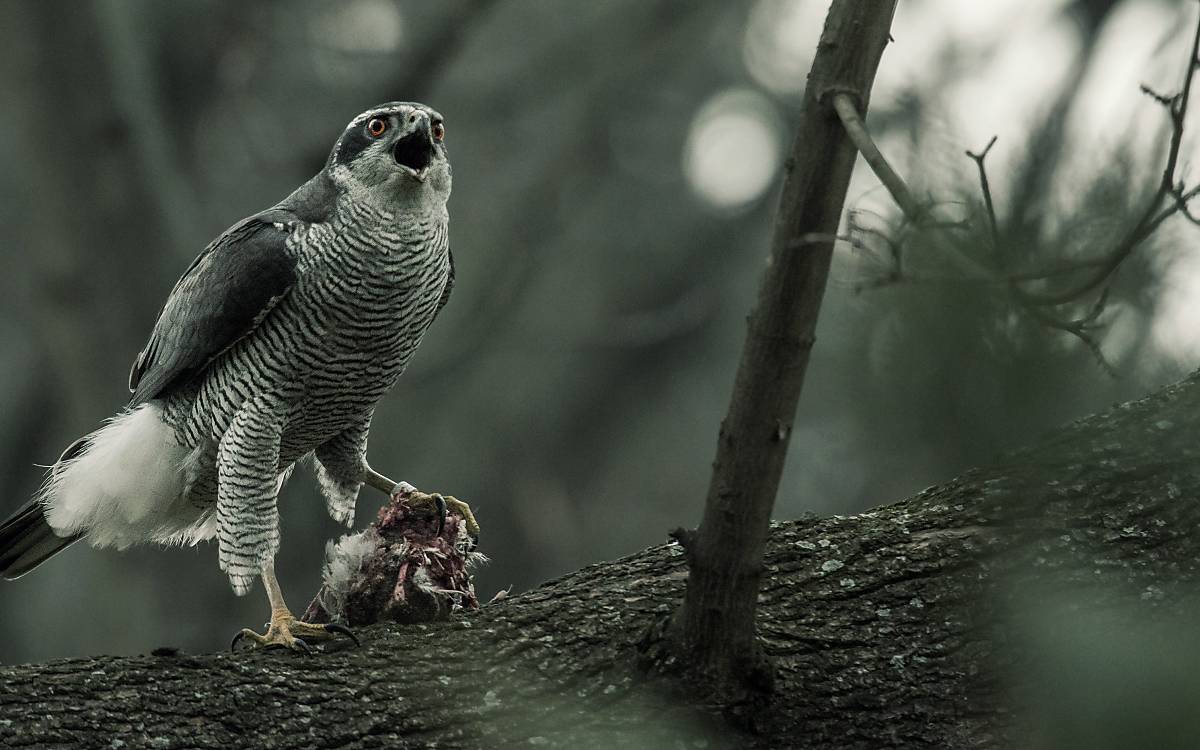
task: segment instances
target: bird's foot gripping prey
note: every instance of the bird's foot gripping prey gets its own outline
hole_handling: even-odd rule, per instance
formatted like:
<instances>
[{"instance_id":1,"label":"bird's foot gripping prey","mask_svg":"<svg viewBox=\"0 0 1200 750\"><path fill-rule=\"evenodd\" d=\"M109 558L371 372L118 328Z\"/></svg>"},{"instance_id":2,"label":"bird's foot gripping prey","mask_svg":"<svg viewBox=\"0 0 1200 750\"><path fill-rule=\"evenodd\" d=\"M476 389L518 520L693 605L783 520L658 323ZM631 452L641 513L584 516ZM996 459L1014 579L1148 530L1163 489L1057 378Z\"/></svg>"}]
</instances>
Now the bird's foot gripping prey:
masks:
<instances>
[{"instance_id":1,"label":"bird's foot gripping prey","mask_svg":"<svg viewBox=\"0 0 1200 750\"><path fill-rule=\"evenodd\" d=\"M390 494L396 487L367 464L368 435L377 402L395 383L451 293L455 273L448 243L447 200L452 186L442 115L425 105L393 101L360 114L342 131L322 171L274 206L238 222L209 244L174 286L130 374L131 400L125 410L66 450L36 497L0 526L0 576L19 577L75 541L84 539L94 546L124 548L136 543L192 544L216 537L219 563L240 596L261 576L274 614L266 636L246 635L244 641L293 647L339 631L297 624L283 603L272 565L280 543L277 496L296 463L310 458L333 519L352 526L356 499L364 483Z\"/></svg>"},{"instance_id":2,"label":"bird's foot gripping prey","mask_svg":"<svg viewBox=\"0 0 1200 750\"><path fill-rule=\"evenodd\" d=\"M443 530L448 509L453 511L462 518L473 547L478 541L480 528L469 505L453 496L445 496L439 493L423 493L406 482L400 482L392 487L389 494L393 503L401 502L411 506L429 506L438 519L438 527L435 535L441 535ZM386 485L388 480L384 479L382 484Z\"/></svg>"}]
</instances>

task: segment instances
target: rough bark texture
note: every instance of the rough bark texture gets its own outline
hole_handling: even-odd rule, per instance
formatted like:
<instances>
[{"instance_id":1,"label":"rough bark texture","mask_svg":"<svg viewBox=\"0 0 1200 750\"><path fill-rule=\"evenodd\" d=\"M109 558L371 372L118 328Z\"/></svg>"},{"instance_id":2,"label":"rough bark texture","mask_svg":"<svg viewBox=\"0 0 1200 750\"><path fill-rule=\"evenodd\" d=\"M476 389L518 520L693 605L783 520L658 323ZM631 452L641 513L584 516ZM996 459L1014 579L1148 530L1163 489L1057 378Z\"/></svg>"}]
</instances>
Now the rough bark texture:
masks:
<instances>
[{"instance_id":1,"label":"rough bark texture","mask_svg":"<svg viewBox=\"0 0 1200 750\"><path fill-rule=\"evenodd\" d=\"M530 747L685 747L842 748L1031 746L1032 725L1011 697L1044 678L1037 652L1023 637L1023 612L1032 592L1047 592L1065 608L1055 620L1072 639L1081 638L1089 611L1115 612L1114 630L1128 633L1195 608L1200 540L1200 378L1195 377L1149 397L1073 424L996 465L861 515L784 522L771 527L758 630L776 666L776 698L728 717L709 709L686 687L638 670L647 634L682 598L686 569L680 548L672 543L589 568L447 622L420 626L378 626L364 629L361 650L338 643L321 656L275 653L109 657L0 668L0 747ZM1120 704L1127 714L1141 706L1135 698Z\"/></svg>"},{"instance_id":2,"label":"rough bark texture","mask_svg":"<svg viewBox=\"0 0 1200 750\"><path fill-rule=\"evenodd\" d=\"M675 537L686 548L690 573L684 604L669 627L674 650L694 657L691 668L713 684L718 693L750 699L769 688L770 674L755 640L755 608L768 525L787 454L791 430L808 363L845 197L857 152L831 108L832 92L851 92L865 112L875 74L888 38L896 0L835 0L829 10L808 81L795 137L789 154L767 268L751 315L727 416L722 424L702 521L697 532L676 531Z\"/></svg>"}]
</instances>

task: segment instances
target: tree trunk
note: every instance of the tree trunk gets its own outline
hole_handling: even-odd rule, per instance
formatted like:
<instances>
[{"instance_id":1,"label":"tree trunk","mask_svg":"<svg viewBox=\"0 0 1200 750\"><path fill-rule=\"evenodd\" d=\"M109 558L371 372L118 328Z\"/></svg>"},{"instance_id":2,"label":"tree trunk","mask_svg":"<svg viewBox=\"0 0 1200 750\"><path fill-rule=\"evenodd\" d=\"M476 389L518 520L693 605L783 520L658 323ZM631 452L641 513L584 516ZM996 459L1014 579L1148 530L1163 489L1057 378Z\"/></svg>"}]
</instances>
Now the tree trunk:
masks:
<instances>
[{"instance_id":1,"label":"tree trunk","mask_svg":"<svg viewBox=\"0 0 1200 750\"><path fill-rule=\"evenodd\" d=\"M683 605L670 624L668 645L673 656L690 655L689 668L711 683L718 694L747 701L768 690L771 674L756 641L755 618L768 525L788 449L791 429L804 380L845 197L857 152L831 108L833 92L851 92L865 113L877 67L888 40L896 0L835 0L830 8L806 88L801 116L789 155L767 268L752 312L728 413L722 424L702 521L696 532L677 530L673 535L686 549L690 575ZM665 662L678 661L666 653Z\"/></svg>"},{"instance_id":2,"label":"tree trunk","mask_svg":"<svg viewBox=\"0 0 1200 750\"><path fill-rule=\"evenodd\" d=\"M1136 732L1134 745L1164 747L1155 737L1199 730L1192 710L1199 653L1193 643L1200 531L1200 376L1067 427L1029 448L907 500L858 515L778 523L770 530L758 630L777 669L775 698L722 716L697 695L634 667L646 631L682 599L687 567L679 545L669 544L591 567L448 622L421 626L378 626L362 630L363 648L339 644L320 656L279 653L110 657L0 668L0 746L55 747L488 747L641 747L884 748L897 747L1114 746L1123 731ZM1163 689L1159 677L1179 672L1184 688ZM1182 617L1179 632L1147 625ZM1105 742L1085 743L1079 733L1102 731ZM86 623L47 622L46 627L86 627ZM1114 680L1096 678L1115 663Z\"/></svg>"}]
</instances>

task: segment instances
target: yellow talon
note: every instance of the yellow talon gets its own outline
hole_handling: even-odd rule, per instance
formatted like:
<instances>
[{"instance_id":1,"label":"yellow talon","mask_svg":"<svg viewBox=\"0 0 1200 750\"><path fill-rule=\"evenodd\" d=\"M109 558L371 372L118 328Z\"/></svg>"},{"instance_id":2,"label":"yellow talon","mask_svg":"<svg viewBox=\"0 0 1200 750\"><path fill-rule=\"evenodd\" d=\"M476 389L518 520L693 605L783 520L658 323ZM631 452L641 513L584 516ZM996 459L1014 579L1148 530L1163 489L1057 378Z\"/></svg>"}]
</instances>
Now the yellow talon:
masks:
<instances>
[{"instance_id":1,"label":"yellow talon","mask_svg":"<svg viewBox=\"0 0 1200 750\"><path fill-rule=\"evenodd\" d=\"M308 640L329 640L342 633L352 639L357 647L361 643L350 629L336 623L324 624L313 624L299 621L287 609L273 610L266 633L261 634L249 629L242 629L234 638L231 644L231 650L236 650L237 644L244 639L248 639L256 649L284 648L311 653Z\"/></svg>"},{"instance_id":2,"label":"yellow talon","mask_svg":"<svg viewBox=\"0 0 1200 750\"><path fill-rule=\"evenodd\" d=\"M452 496L442 496L447 506L447 507L459 514L464 520L468 533L473 539L477 539L480 533L480 528L469 505L465 502L458 499Z\"/></svg>"},{"instance_id":3,"label":"yellow talon","mask_svg":"<svg viewBox=\"0 0 1200 750\"><path fill-rule=\"evenodd\" d=\"M413 489L408 489L404 499L410 505L426 505L431 506L444 517L446 508L452 510L462 518L465 524L467 532L472 539L478 539L480 528L469 505L453 496L443 495L439 493L426 493Z\"/></svg>"}]
</instances>

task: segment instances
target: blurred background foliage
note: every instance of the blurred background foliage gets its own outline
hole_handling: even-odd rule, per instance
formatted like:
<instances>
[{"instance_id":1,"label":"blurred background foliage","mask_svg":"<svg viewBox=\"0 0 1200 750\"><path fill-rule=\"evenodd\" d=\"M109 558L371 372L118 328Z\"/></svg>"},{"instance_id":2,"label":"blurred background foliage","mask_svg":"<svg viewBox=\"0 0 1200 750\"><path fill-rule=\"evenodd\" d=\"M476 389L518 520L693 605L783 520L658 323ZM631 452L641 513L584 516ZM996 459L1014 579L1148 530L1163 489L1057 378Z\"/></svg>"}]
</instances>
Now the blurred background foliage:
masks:
<instances>
[{"instance_id":1,"label":"blurred background foliage","mask_svg":"<svg viewBox=\"0 0 1200 750\"><path fill-rule=\"evenodd\" d=\"M64 445L122 407L127 371L171 285L196 253L227 225L278 200L317 170L346 120L379 100L422 99L445 113L455 173L451 233L459 275L454 297L374 423L370 455L385 473L471 501L483 527L482 547L494 560L476 576L482 599L663 541L668 528L696 523L774 213L781 163L827 3L819 0L609 0L597 4L559 0L291 0L248 4L234 0L101 0L61 3L0 2L0 161L0 394L0 470L8 480L3 515L24 502ZM1117 376L1108 376L1079 342L1039 325L995 291L953 278L912 239L905 262L926 272L921 279L882 284L878 239L840 244L775 516L853 512L912 493L1054 426L1179 377L1200 362L1200 262L1192 226L1170 224L1119 273L1101 342ZM870 121L883 149L918 192L970 219L980 212L976 166L962 153L1000 137L988 160L1002 232L995 249L1014 267L1086 253L1116 233L1155 185L1167 130L1162 110L1137 92L1141 81L1168 92L1177 86L1193 4L1155 0L903 0L874 93ZM100 653L138 653L165 643L199 651L220 648L237 629L266 618L263 597L234 598L210 545L100 553L78 545L21 581L0 586L0 662ZM299 471L281 498L284 543L276 566L292 606L300 609L317 588L324 543L341 532L326 516L308 471ZM855 223L896 234L895 211L862 164L849 193ZM357 525L368 523L383 498L364 491Z\"/></svg>"}]
</instances>

